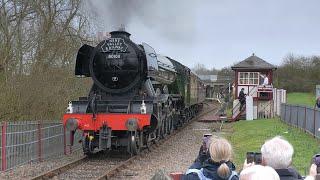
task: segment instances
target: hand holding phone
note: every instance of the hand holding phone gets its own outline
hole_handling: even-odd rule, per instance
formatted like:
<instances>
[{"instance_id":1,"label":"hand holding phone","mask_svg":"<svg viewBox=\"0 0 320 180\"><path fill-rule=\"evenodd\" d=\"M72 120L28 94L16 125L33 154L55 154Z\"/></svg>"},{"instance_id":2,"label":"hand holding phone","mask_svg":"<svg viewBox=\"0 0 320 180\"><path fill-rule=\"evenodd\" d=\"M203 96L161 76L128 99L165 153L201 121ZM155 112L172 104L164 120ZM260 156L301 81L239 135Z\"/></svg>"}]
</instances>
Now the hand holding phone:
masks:
<instances>
[{"instance_id":1,"label":"hand holding phone","mask_svg":"<svg viewBox=\"0 0 320 180\"><path fill-rule=\"evenodd\" d=\"M203 148L203 152L207 152L210 144L210 139L212 136L212 134L204 134L203 137L203 143L202 148L203 146L202 150Z\"/></svg>"},{"instance_id":2,"label":"hand holding phone","mask_svg":"<svg viewBox=\"0 0 320 180\"><path fill-rule=\"evenodd\" d=\"M262 162L262 157L261 153L255 152L247 152L246 156L247 158L247 163L252 163L254 162L256 164L261 164Z\"/></svg>"},{"instance_id":3,"label":"hand holding phone","mask_svg":"<svg viewBox=\"0 0 320 180\"><path fill-rule=\"evenodd\" d=\"M246 153L247 163L251 163L254 162L254 157L255 153L253 152L248 152Z\"/></svg>"},{"instance_id":4,"label":"hand holding phone","mask_svg":"<svg viewBox=\"0 0 320 180\"><path fill-rule=\"evenodd\" d=\"M317 154L313 156L312 161L313 164L317 165L317 172L319 175L320 171L320 154Z\"/></svg>"}]
</instances>

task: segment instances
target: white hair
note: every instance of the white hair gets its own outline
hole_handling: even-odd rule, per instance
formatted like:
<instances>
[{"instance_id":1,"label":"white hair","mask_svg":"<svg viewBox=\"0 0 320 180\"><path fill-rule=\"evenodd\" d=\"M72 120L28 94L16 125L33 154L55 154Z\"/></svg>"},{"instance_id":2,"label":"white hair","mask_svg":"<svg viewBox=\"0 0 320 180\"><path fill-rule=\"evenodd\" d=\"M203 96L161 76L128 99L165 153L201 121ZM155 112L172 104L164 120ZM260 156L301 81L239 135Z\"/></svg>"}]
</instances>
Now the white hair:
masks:
<instances>
[{"instance_id":1,"label":"white hair","mask_svg":"<svg viewBox=\"0 0 320 180\"><path fill-rule=\"evenodd\" d=\"M288 168L290 165L292 161L292 157L294 152L293 146L287 141L280 136L276 136L276 137L266 141L261 148L261 151L264 164L270 166L275 169Z\"/></svg>"},{"instance_id":2,"label":"white hair","mask_svg":"<svg viewBox=\"0 0 320 180\"><path fill-rule=\"evenodd\" d=\"M268 166L257 165L253 165L241 171L240 176L240 180L280 180L280 178L276 171L272 168Z\"/></svg>"}]
</instances>

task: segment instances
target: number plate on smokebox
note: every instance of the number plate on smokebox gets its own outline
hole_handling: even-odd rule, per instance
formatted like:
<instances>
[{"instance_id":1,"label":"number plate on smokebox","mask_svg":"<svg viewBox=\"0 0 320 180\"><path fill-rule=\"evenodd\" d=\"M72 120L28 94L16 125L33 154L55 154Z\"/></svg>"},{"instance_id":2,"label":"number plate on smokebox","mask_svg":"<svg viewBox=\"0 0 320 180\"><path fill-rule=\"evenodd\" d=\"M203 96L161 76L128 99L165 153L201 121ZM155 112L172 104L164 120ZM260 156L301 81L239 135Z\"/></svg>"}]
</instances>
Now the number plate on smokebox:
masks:
<instances>
[{"instance_id":1,"label":"number plate on smokebox","mask_svg":"<svg viewBox=\"0 0 320 180\"><path fill-rule=\"evenodd\" d=\"M121 54L108 54L107 57L107 59L121 59L122 58Z\"/></svg>"}]
</instances>

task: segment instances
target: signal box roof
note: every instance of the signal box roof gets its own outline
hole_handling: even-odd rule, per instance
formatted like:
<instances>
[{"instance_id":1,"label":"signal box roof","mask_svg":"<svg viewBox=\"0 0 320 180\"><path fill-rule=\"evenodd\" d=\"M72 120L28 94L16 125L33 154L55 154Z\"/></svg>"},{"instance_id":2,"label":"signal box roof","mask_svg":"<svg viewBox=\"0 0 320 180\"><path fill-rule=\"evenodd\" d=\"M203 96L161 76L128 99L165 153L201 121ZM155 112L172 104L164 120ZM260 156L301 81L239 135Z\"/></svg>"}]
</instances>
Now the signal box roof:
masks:
<instances>
[{"instance_id":1,"label":"signal box roof","mask_svg":"<svg viewBox=\"0 0 320 180\"><path fill-rule=\"evenodd\" d=\"M244 70L248 69L253 70L255 69L260 70L275 70L276 68L275 66L258 57L254 54L251 54L253 55L240 62L231 67L233 71L234 70L240 70L238 69Z\"/></svg>"}]
</instances>

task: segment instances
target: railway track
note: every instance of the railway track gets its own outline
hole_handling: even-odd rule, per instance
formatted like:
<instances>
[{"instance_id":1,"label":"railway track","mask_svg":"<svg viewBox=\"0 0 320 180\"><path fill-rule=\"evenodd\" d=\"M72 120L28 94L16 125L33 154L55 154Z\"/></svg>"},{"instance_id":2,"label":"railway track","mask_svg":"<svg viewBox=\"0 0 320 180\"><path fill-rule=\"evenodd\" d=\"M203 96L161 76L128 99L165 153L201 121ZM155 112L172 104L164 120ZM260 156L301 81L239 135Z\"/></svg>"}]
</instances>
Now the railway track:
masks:
<instances>
[{"instance_id":1,"label":"railway track","mask_svg":"<svg viewBox=\"0 0 320 180\"><path fill-rule=\"evenodd\" d=\"M53 178L58 179L98 179L100 180L105 179L109 179L124 169L138 158L143 158L143 156L150 152L155 150L186 127L193 121L213 111L218 108L215 104L213 107L208 107L208 110L200 114L189 122L185 124L163 139L162 139L148 149L144 149L139 155L133 156L123 156L123 154L119 155L113 153L109 154L98 153L93 156L89 158L85 156L67 164L59 167L50 171L44 173L32 178L32 180L49 179Z\"/></svg>"}]
</instances>

